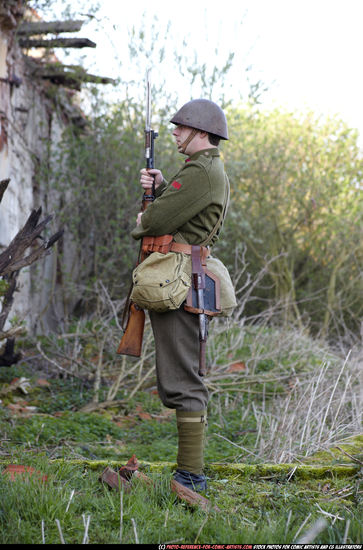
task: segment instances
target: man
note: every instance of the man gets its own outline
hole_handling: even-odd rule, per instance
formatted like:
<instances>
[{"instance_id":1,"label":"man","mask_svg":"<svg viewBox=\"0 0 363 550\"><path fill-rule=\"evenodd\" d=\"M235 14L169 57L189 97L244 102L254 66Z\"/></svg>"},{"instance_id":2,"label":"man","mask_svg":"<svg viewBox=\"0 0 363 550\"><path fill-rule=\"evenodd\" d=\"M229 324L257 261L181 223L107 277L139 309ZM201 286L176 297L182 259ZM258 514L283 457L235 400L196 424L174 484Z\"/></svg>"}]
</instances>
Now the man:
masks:
<instances>
[{"instance_id":1,"label":"man","mask_svg":"<svg viewBox=\"0 0 363 550\"><path fill-rule=\"evenodd\" d=\"M159 169L141 170L140 182L144 190L150 189L155 179L155 199L145 211L137 215L137 226L131 234L136 240L146 236L158 236L172 233L175 241L198 246L211 236L210 245L217 239L219 231L215 231L224 213L229 192L227 179L218 149L220 139L228 140L227 120L221 108L210 100L199 99L188 102L170 119L175 126L173 132L179 152L187 157L185 163L168 184ZM176 410L178 441L177 470L173 478L185 486L198 491L206 491L206 479L203 473L204 442L207 413L208 391L198 373L199 361L199 316L185 311L183 305L179 309L162 313L150 311L150 318L155 340L157 385L160 397L165 406Z\"/></svg>"}]
</instances>

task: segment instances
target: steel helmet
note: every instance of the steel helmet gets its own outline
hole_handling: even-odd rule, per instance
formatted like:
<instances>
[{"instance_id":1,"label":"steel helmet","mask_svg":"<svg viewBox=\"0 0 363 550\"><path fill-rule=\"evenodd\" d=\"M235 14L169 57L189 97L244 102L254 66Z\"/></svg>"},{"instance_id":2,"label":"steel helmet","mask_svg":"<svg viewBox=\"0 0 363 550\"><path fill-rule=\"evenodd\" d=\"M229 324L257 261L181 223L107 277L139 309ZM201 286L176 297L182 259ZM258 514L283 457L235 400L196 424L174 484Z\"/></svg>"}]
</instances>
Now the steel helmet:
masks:
<instances>
[{"instance_id":1,"label":"steel helmet","mask_svg":"<svg viewBox=\"0 0 363 550\"><path fill-rule=\"evenodd\" d=\"M207 132L216 135L222 139L228 140L228 130L226 117L222 109L215 103L209 100L203 99L196 99L189 102L182 106L173 117L170 122L177 125L183 125Z\"/></svg>"}]
</instances>

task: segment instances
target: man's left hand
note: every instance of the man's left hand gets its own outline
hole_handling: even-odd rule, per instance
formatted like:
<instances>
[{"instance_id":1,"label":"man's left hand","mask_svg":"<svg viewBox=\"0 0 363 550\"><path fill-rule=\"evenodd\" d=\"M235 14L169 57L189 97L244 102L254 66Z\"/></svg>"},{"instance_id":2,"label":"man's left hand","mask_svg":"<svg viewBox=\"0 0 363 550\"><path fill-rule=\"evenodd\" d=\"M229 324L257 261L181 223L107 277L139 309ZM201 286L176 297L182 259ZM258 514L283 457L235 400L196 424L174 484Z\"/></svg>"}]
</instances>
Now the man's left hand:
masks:
<instances>
[{"instance_id":1,"label":"man's left hand","mask_svg":"<svg viewBox=\"0 0 363 550\"><path fill-rule=\"evenodd\" d=\"M139 226L141 223L141 217L143 213L144 212L139 212L137 215L136 225Z\"/></svg>"}]
</instances>

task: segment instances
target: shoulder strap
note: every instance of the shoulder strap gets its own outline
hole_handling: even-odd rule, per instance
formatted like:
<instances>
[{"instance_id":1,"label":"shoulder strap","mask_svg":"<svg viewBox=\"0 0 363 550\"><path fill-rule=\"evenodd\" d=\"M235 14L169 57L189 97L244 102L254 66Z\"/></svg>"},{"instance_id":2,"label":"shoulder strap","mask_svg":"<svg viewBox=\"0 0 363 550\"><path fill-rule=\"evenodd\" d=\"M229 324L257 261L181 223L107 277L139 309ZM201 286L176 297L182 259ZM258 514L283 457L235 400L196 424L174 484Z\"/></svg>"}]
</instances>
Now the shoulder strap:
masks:
<instances>
[{"instance_id":1,"label":"shoulder strap","mask_svg":"<svg viewBox=\"0 0 363 550\"><path fill-rule=\"evenodd\" d=\"M225 180L226 184L225 191L225 196L223 208L221 212L220 216L211 232L205 240L201 243L200 242L200 246L206 246L210 243L222 224L225 218L229 203L230 195L230 190L229 181L227 176L225 173Z\"/></svg>"}]
</instances>

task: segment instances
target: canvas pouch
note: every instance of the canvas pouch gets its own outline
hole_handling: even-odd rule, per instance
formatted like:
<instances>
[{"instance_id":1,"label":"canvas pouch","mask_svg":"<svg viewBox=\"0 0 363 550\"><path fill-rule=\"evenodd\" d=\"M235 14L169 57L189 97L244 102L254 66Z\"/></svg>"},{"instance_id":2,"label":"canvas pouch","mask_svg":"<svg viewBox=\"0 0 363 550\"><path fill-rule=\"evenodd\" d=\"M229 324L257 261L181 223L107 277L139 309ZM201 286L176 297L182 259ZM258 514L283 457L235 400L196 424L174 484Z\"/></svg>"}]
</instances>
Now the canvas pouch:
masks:
<instances>
[{"instance_id":1,"label":"canvas pouch","mask_svg":"<svg viewBox=\"0 0 363 550\"><path fill-rule=\"evenodd\" d=\"M221 260L212 256L208 256L206 262L206 266L209 271L218 277L220 284L220 312L218 316L228 316L232 315L233 311L237 304L234 287L228 270Z\"/></svg>"},{"instance_id":2,"label":"canvas pouch","mask_svg":"<svg viewBox=\"0 0 363 550\"><path fill-rule=\"evenodd\" d=\"M130 298L136 304L143 309L159 312L178 309L186 298L191 284L191 269L190 256L181 252L169 252L165 254L158 252L153 252L136 267L133 272L133 286Z\"/></svg>"}]
</instances>

